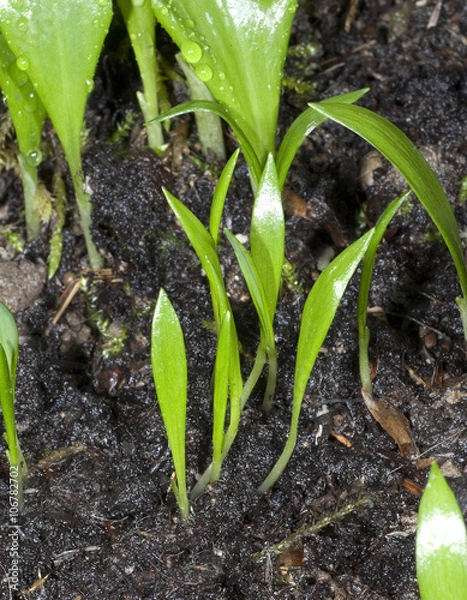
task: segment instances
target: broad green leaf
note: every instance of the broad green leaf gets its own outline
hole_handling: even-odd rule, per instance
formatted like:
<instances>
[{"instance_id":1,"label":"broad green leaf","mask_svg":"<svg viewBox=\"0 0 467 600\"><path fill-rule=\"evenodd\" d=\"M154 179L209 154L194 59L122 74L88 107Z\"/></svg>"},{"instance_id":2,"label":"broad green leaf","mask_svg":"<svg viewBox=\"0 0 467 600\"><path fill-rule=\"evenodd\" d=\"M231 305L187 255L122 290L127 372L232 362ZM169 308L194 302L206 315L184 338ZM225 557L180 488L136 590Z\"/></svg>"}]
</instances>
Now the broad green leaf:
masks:
<instances>
[{"instance_id":1,"label":"broad green leaf","mask_svg":"<svg viewBox=\"0 0 467 600\"><path fill-rule=\"evenodd\" d=\"M363 236L349 246L331 262L321 274L313 286L304 306L299 336L294 378L292 415L289 436L283 451L273 468L259 489L260 493L265 493L279 478L286 466L293 452L296 443L300 411L308 380L323 342L332 323L338 307L349 281L363 257L373 236L374 230L372 229Z\"/></svg>"},{"instance_id":2,"label":"broad green leaf","mask_svg":"<svg viewBox=\"0 0 467 600\"><path fill-rule=\"evenodd\" d=\"M3 35L0 34L0 87L6 99L10 115L14 126L21 155L19 162L22 177L25 200L25 208L28 239L32 240L39 235L41 222L40 206L36 199L37 189L37 167L42 157L40 147L41 135L45 118L45 109L25 71L20 70L17 65L17 59L7 44Z\"/></svg>"},{"instance_id":3,"label":"broad green leaf","mask_svg":"<svg viewBox=\"0 0 467 600\"><path fill-rule=\"evenodd\" d=\"M324 122L325 118L316 113L314 109L307 109L298 116L287 131L278 150L276 161L279 185L280 189L283 187L289 170L297 152L304 140L313 130ZM322 101L321 104L325 104L331 102L338 102L351 104L359 100L364 94L368 92L368 88L336 96Z\"/></svg>"},{"instance_id":4,"label":"broad green leaf","mask_svg":"<svg viewBox=\"0 0 467 600\"><path fill-rule=\"evenodd\" d=\"M90 260L94 268L102 267L102 261L92 241L89 196L83 191L83 177L81 171L81 133L87 96L93 88L94 72L112 16L112 0L16 0L0 0L0 28L10 48L17 58L16 64L19 70L25 71L41 100L54 126L65 152L71 171Z\"/></svg>"},{"instance_id":5,"label":"broad green leaf","mask_svg":"<svg viewBox=\"0 0 467 600\"><path fill-rule=\"evenodd\" d=\"M252 215L250 236L251 256L264 290L269 311L269 319L273 324L281 282L282 270L284 259L285 229L284 214L282 206L281 192L278 183L273 156L270 154L255 198Z\"/></svg>"},{"instance_id":6,"label":"broad green leaf","mask_svg":"<svg viewBox=\"0 0 467 600\"><path fill-rule=\"evenodd\" d=\"M186 487L185 442L187 394L187 366L184 339L179 320L173 307L165 291L161 288L156 305L152 322L151 339L151 360L153 377L158 401L171 450L177 479L174 488L182 516L187 518L189 509Z\"/></svg>"},{"instance_id":7,"label":"broad green leaf","mask_svg":"<svg viewBox=\"0 0 467 600\"><path fill-rule=\"evenodd\" d=\"M151 0L155 15L179 47L186 61L192 65L199 78L204 81L215 99L228 111L232 118L245 133L258 158L261 172L269 153L274 153L281 80L281 74L286 55L290 31L297 4L295 0Z\"/></svg>"},{"instance_id":8,"label":"broad green leaf","mask_svg":"<svg viewBox=\"0 0 467 600\"><path fill-rule=\"evenodd\" d=\"M428 481L420 503L416 544L416 554L417 576L422 600L467 600L467 534L463 516L455 497L443 476L437 464L433 463Z\"/></svg>"},{"instance_id":9,"label":"broad green leaf","mask_svg":"<svg viewBox=\"0 0 467 600\"><path fill-rule=\"evenodd\" d=\"M369 293L374 265L376 253L383 236L390 222L402 204L407 198L410 193L410 191L401 195L390 203L379 218L374 230L374 233L368 246L363 262L358 301L359 354L360 374L362 386L370 392L372 388L368 355L369 337L369 331L367 327L367 310Z\"/></svg>"},{"instance_id":10,"label":"broad green leaf","mask_svg":"<svg viewBox=\"0 0 467 600\"><path fill-rule=\"evenodd\" d=\"M229 159L225 166L217 183L211 206L210 214L209 231L216 247L218 243L220 224L223 212L228 189L237 163L239 152L238 148Z\"/></svg>"},{"instance_id":11,"label":"broad green leaf","mask_svg":"<svg viewBox=\"0 0 467 600\"><path fill-rule=\"evenodd\" d=\"M464 261L459 229L449 202L436 176L417 147L409 140L405 134L389 121L377 114L362 107L328 101L309 105L319 113L343 125L365 139L384 155L401 173L427 211L443 238L453 258L457 271L464 299L467 297L467 271Z\"/></svg>"}]
</instances>

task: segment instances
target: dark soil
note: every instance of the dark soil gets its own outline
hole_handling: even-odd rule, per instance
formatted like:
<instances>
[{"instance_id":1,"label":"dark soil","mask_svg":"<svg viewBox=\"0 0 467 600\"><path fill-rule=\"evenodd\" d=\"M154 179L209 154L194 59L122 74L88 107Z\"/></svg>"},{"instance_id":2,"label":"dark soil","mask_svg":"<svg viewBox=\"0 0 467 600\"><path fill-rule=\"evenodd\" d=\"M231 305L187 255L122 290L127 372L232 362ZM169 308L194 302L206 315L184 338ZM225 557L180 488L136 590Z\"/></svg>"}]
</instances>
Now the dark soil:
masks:
<instances>
[{"instance_id":1,"label":"dark soil","mask_svg":"<svg viewBox=\"0 0 467 600\"><path fill-rule=\"evenodd\" d=\"M15 310L21 337L16 404L21 444L30 468L20 532L20 593L9 589L8 463L1 458L0 488L2 528L0 532L1 597L56 600L139 599L265 600L271 598L388 600L418 598L414 561L414 539L419 495L428 474L419 463L401 457L396 444L369 414L361 400L357 361L356 306L358 279L352 280L312 375L303 407L297 448L283 476L265 497L256 492L281 451L288 433L295 350L303 302L329 250L337 252L327 220L312 222L290 212L287 224L287 257L296 269L298 285L285 286L276 316L280 371L274 409L267 420L260 410L262 382L244 411L239 435L227 458L219 483L193 502L189 523L181 523L169 483L172 463L154 392L149 357L151 310L161 284L167 290L179 314L185 334L190 368L187 451L190 487L209 462L211 414L209 384L216 338L206 325L212 318L207 281L184 235L159 191L163 184L206 222L215 181L214 170L201 157L194 127L186 140L179 126L172 152L161 159L143 148L140 119L124 142L108 144L109 137L135 103L136 74L121 58L117 32L108 41L87 116L91 131L83 165L93 191L95 239L113 273L101 278L88 274L88 294L78 293L56 326L52 324L66 272L81 274L87 265L84 244L70 207L62 262L57 276L45 284L46 234L17 257L5 246L2 263L26 264L32 275L17 274L1 298ZM467 176L467 5L461 0L444 0L436 25L427 27L437 1L361 0L348 33L344 28L349 2L345 0L303 2L297 14L291 44L315 44L316 55L288 59L286 74L310 84L308 91L284 90L280 135L309 101L368 86L372 91L360 102L399 125L424 152L442 181L463 232L467 226L467 212L458 198L462 177ZM397 216L378 254L369 306L380 308L370 318L375 393L406 414L421 455L438 459L464 507L467 503L467 394L465 348L455 297L460 293L452 260L421 206L414 199L407 210ZM344 236L351 241L362 231L362 214L371 225L387 203L405 188L403 182L383 160L368 159L369 146L339 127L327 123L307 138L291 170L288 185L313 207L327 205L335 212ZM258 339L257 321L227 243L222 248L223 263L246 356L254 354ZM245 165L239 164L223 221L235 233L248 233L252 200ZM0 194L2 225L21 227L22 188L12 172L4 171ZM112 335L128 330L122 352L107 356L108 342L97 329L98 318L109 321ZM44 161L42 178L49 179L54 161ZM35 277L43 283L32 292L25 283ZM291 545L275 546L298 532Z\"/></svg>"}]
</instances>

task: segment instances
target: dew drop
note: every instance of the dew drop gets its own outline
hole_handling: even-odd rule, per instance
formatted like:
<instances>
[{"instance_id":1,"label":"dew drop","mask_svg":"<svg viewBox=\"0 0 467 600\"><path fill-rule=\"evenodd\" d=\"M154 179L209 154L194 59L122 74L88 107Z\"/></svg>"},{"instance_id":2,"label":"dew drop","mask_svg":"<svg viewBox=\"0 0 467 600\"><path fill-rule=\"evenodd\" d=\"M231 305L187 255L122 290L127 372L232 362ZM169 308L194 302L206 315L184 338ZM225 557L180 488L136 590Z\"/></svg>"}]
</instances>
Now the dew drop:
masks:
<instances>
[{"instance_id":1,"label":"dew drop","mask_svg":"<svg viewBox=\"0 0 467 600\"><path fill-rule=\"evenodd\" d=\"M96 0L97 5L101 7L106 7L108 5L109 1L110 0Z\"/></svg>"},{"instance_id":2,"label":"dew drop","mask_svg":"<svg viewBox=\"0 0 467 600\"><path fill-rule=\"evenodd\" d=\"M39 166L42 161L42 155L41 150L37 148L29 152L26 156L26 161L31 167L35 167Z\"/></svg>"},{"instance_id":3,"label":"dew drop","mask_svg":"<svg viewBox=\"0 0 467 600\"><path fill-rule=\"evenodd\" d=\"M29 28L29 22L27 18L25 17L20 17L22 18L18 19L15 25L17 30L21 32L26 32Z\"/></svg>"},{"instance_id":4,"label":"dew drop","mask_svg":"<svg viewBox=\"0 0 467 600\"><path fill-rule=\"evenodd\" d=\"M85 83L87 92L90 93L94 90L95 85L93 80L87 79Z\"/></svg>"},{"instance_id":5,"label":"dew drop","mask_svg":"<svg viewBox=\"0 0 467 600\"><path fill-rule=\"evenodd\" d=\"M168 13L168 8L166 7L161 7L160 10L160 14L165 15L169 14Z\"/></svg>"},{"instance_id":6,"label":"dew drop","mask_svg":"<svg viewBox=\"0 0 467 600\"><path fill-rule=\"evenodd\" d=\"M37 96L33 91L26 100L25 104L25 108L28 113L34 113L37 109L38 103Z\"/></svg>"},{"instance_id":7,"label":"dew drop","mask_svg":"<svg viewBox=\"0 0 467 600\"><path fill-rule=\"evenodd\" d=\"M206 64L199 64L196 68L196 73L200 80L204 82L207 82L211 80L213 75L213 72L210 66Z\"/></svg>"},{"instance_id":8,"label":"dew drop","mask_svg":"<svg viewBox=\"0 0 467 600\"><path fill-rule=\"evenodd\" d=\"M186 27L190 28L190 29L194 28L195 24L193 20L191 19L187 19L185 22Z\"/></svg>"},{"instance_id":9,"label":"dew drop","mask_svg":"<svg viewBox=\"0 0 467 600\"><path fill-rule=\"evenodd\" d=\"M189 41L187 40L182 43L181 47L181 51L184 58L187 62L193 64L199 62L202 56L202 51L200 46L195 42Z\"/></svg>"},{"instance_id":10,"label":"dew drop","mask_svg":"<svg viewBox=\"0 0 467 600\"><path fill-rule=\"evenodd\" d=\"M224 81L226 78L226 74L222 71L218 73L218 78L222 81Z\"/></svg>"},{"instance_id":11,"label":"dew drop","mask_svg":"<svg viewBox=\"0 0 467 600\"><path fill-rule=\"evenodd\" d=\"M139 8L145 5L145 0L132 0L132 3L135 8Z\"/></svg>"},{"instance_id":12,"label":"dew drop","mask_svg":"<svg viewBox=\"0 0 467 600\"><path fill-rule=\"evenodd\" d=\"M25 56L21 56L17 58L16 63L17 68L21 71L25 71L29 68L30 64L30 63L29 59Z\"/></svg>"}]
</instances>

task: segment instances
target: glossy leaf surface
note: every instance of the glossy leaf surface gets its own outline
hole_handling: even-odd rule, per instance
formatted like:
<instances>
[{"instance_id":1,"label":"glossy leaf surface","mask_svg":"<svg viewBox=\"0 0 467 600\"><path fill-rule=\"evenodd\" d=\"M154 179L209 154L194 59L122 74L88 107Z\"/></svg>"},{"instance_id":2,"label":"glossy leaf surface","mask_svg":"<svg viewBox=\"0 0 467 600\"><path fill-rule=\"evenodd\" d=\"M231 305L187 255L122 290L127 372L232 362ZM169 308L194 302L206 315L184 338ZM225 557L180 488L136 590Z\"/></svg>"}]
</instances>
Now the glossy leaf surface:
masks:
<instances>
[{"instance_id":1,"label":"glossy leaf surface","mask_svg":"<svg viewBox=\"0 0 467 600\"><path fill-rule=\"evenodd\" d=\"M297 4L295 0L151 0L155 15L179 47L186 61L192 65L199 78L204 81L215 99L225 108L245 133L256 153L262 170L268 154L275 151L275 140L280 92L281 74L287 50L290 31Z\"/></svg>"},{"instance_id":2,"label":"glossy leaf surface","mask_svg":"<svg viewBox=\"0 0 467 600\"><path fill-rule=\"evenodd\" d=\"M463 516L455 497L436 463L433 463L428 481L420 503L416 544L416 553L417 575L422 600L467 600L467 534Z\"/></svg>"},{"instance_id":3,"label":"glossy leaf surface","mask_svg":"<svg viewBox=\"0 0 467 600\"><path fill-rule=\"evenodd\" d=\"M153 377L158 401L168 438L174 463L176 476L176 482L173 486L182 515L186 518L188 514L188 501L186 489L185 450L185 440L187 393L187 366L184 339L183 334L178 317L165 291L161 288L153 316L151 335L151 360Z\"/></svg>"},{"instance_id":4,"label":"glossy leaf surface","mask_svg":"<svg viewBox=\"0 0 467 600\"><path fill-rule=\"evenodd\" d=\"M331 262L321 274L313 286L305 304L300 330L294 377L292 416L289 436L283 451L270 473L258 490L264 494L279 478L286 466L293 452L296 443L300 411L308 380L322 345L333 320L347 285L363 257L373 234L374 230L372 229L348 247Z\"/></svg>"}]
</instances>

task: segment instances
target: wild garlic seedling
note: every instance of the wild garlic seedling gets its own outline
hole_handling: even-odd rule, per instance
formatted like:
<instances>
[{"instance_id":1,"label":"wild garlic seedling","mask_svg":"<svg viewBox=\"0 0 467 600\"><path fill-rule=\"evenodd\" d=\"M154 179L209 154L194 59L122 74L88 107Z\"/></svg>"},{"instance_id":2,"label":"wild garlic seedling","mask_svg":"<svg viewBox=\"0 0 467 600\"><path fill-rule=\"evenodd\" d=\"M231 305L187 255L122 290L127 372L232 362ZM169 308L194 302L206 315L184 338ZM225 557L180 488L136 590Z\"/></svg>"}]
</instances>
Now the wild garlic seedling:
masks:
<instances>
[{"instance_id":1,"label":"wild garlic seedling","mask_svg":"<svg viewBox=\"0 0 467 600\"><path fill-rule=\"evenodd\" d=\"M93 80L95 69L112 16L112 0L44 0L22 0L18 1L0 0L0 30L14 55L18 69L26 73L52 122L62 145L70 168L89 257L92 268L100 268L103 262L93 242L90 229L91 221L91 207L89 193L85 191L81 160L81 134L87 97L94 85Z\"/></svg>"},{"instance_id":2,"label":"wild garlic seedling","mask_svg":"<svg viewBox=\"0 0 467 600\"><path fill-rule=\"evenodd\" d=\"M33 240L39 235L43 213L43 201L38 183L37 167L41 160L40 144L42 131L45 118L45 109L34 88L26 72L18 67L17 58L10 49L3 35L0 34L0 87L6 99L9 110L16 134L19 150L18 161L24 194L27 234L28 240Z\"/></svg>"},{"instance_id":3,"label":"wild garlic seedling","mask_svg":"<svg viewBox=\"0 0 467 600\"><path fill-rule=\"evenodd\" d=\"M332 323L336 312L349 281L362 259L367 249L375 230L371 229L363 236L349 246L328 265L315 282L305 303L301 322L295 367L293 393L292 415L289 435L283 451L273 468L258 490L265 494L281 475L290 459L296 444L298 429L298 422L307 383L321 347Z\"/></svg>"},{"instance_id":4,"label":"wild garlic seedling","mask_svg":"<svg viewBox=\"0 0 467 600\"><path fill-rule=\"evenodd\" d=\"M251 152L244 152L256 188L263 171L269 153L275 154L275 143L282 74L293 19L297 5L297 0L152 0L152 6L157 20L163 25L180 49L185 60L192 65L196 74L206 85L222 111L227 114L236 125L235 132L248 140Z\"/></svg>"},{"instance_id":5,"label":"wild garlic seedling","mask_svg":"<svg viewBox=\"0 0 467 600\"><path fill-rule=\"evenodd\" d=\"M191 494L192 499L196 498L203 490L209 482L214 482L219 478L222 462L227 454L237 434L241 415L243 386L240 368L239 345L231 307L223 279L223 275L216 248L220 221L227 191L238 155L237 151L229 160L220 177L211 208L209 232L194 214L166 190L164 190L165 197L185 232L200 261L209 283L217 337L217 349L214 375L213 412L214 416L213 431L213 460L205 472L198 481ZM229 417L227 426L227 405L229 409Z\"/></svg>"},{"instance_id":6,"label":"wild garlic seedling","mask_svg":"<svg viewBox=\"0 0 467 600\"><path fill-rule=\"evenodd\" d=\"M175 475L171 480L172 488L182 516L186 520L189 515L189 503L186 482L185 439L187 395L187 368L185 348L183 333L176 313L165 291L161 288L154 313L151 332L151 359L153 376L159 404L171 451L175 469Z\"/></svg>"},{"instance_id":7,"label":"wild garlic seedling","mask_svg":"<svg viewBox=\"0 0 467 600\"><path fill-rule=\"evenodd\" d=\"M433 463L428 481L420 503L416 541L416 568L421 600L467 600L467 533L463 515L454 495L436 463Z\"/></svg>"},{"instance_id":8,"label":"wild garlic seedling","mask_svg":"<svg viewBox=\"0 0 467 600\"><path fill-rule=\"evenodd\" d=\"M160 79L155 48L155 19L149 0L117 0L126 26L139 68L143 85L143 92L138 91L136 95L145 120L149 147L156 152L160 152L164 145L164 137L160 123L150 122L157 117L159 112L158 83Z\"/></svg>"},{"instance_id":9,"label":"wild garlic seedling","mask_svg":"<svg viewBox=\"0 0 467 600\"><path fill-rule=\"evenodd\" d=\"M234 250L260 320L260 342L252 371L245 385L245 402L251 393L262 371L267 355L269 372L263 405L264 410L268 413L271 408L277 377L277 354L274 336L274 320L281 283L282 269L284 262L285 226L281 195L273 156L269 155L263 175L260 181L253 208L250 237L251 255L229 231L226 234Z\"/></svg>"},{"instance_id":10,"label":"wild garlic seedling","mask_svg":"<svg viewBox=\"0 0 467 600\"><path fill-rule=\"evenodd\" d=\"M11 313L5 305L0 302L0 404L5 426L5 432L4 436L7 444L7 450L6 454L10 465L12 477L17 486L19 509L23 507L23 482L27 475L27 467L20 447L16 429L14 408L16 380L16 371L18 358L19 340L17 326Z\"/></svg>"}]
</instances>

